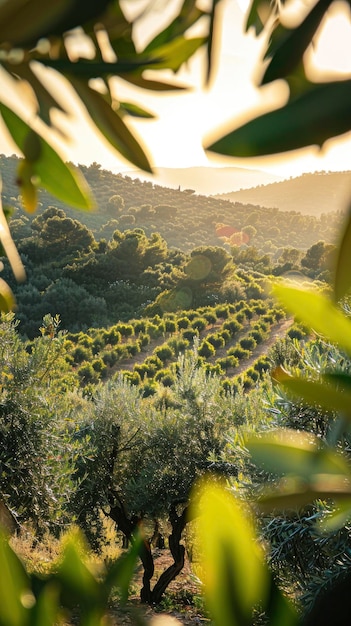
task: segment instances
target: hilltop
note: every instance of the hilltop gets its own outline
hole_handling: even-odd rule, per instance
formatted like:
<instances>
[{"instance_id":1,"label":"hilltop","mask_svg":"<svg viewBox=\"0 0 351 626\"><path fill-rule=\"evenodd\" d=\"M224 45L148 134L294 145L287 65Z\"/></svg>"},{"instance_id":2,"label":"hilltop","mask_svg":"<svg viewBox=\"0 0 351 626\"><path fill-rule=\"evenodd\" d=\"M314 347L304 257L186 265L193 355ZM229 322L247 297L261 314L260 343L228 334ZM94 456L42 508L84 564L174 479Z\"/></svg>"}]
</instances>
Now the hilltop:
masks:
<instances>
[{"instance_id":1,"label":"hilltop","mask_svg":"<svg viewBox=\"0 0 351 626\"><path fill-rule=\"evenodd\" d=\"M96 198L97 210L89 212L77 211L59 201L44 190L40 192L40 210L33 216L25 215L22 209L16 181L17 156L7 157L1 155L0 167L2 175L4 203L15 208L12 220L12 231L16 240L31 235L30 222L41 212L52 206L64 210L68 216L86 225L92 232L96 240L109 239L115 230L124 231L135 228L142 228L148 237L157 232L166 240L168 247L176 248L186 252L203 245L224 246L228 244L228 238L223 238L217 225L223 225L234 237L228 245L253 245L262 253L271 253L278 248L290 246L305 250L318 241L334 242L341 217L338 202L330 200L326 205L335 212L327 216L306 215L306 194L302 201L291 202L291 210L279 211L273 200L269 205L264 192L274 184L236 193L255 194L252 199L234 200L234 194L216 197L197 194L193 189L172 189L125 175L112 173L103 169L97 162L88 167L80 166ZM322 202L336 194L338 179L341 187L349 177L349 173L335 174L306 175L311 187L314 180L316 198L322 210ZM282 195L299 196L294 191L294 185L299 185L299 178L275 185L288 185Z\"/></svg>"},{"instance_id":2,"label":"hilltop","mask_svg":"<svg viewBox=\"0 0 351 626\"><path fill-rule=\"evenodd\" d=\"M323 172L307 173L295 178L254 187L250 189L244 189L215 195L216 198L233 202L241 202L245 204L258 204L265 207L275 207L282 211L290 211L297 210L305 215L319 216L323 213L327 213L346 208L350 198L350 171L342 172Z\"/></svg>"}]
</instances>

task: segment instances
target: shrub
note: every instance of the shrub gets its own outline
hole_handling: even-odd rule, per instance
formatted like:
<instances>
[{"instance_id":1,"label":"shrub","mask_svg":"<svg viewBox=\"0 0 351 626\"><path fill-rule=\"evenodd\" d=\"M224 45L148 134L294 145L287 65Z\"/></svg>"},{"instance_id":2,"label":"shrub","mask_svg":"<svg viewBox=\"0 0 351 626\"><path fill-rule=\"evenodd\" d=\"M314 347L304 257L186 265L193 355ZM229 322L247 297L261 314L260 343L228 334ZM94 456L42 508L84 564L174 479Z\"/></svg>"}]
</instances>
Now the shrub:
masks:
<instances>
[{"instance_id":1,"label":"shrub","mask_svg":"<svg viewBox=\"0 0 351 626\"><path fill-rule=\"evenodd\" d=\"M205 340L201 343L201 344L198 351L199 356L202 356L206 358L209 358L215 355L215 349L214 347L209 341Z\"/></svg>"},{"instance_id":2,"label":"shrub","mask_svg":"<svg viewBox=\"0 0 351 626\"><path fill-rule=\"evenodd\" d=\"M73 359L74 363L78 364L83 362L84 361L90 361L92 358L92 351L88 348L82 345L78 345L72 352L71 355Z\"/></svg>"},{"instance_id":3,"label":"shrub","mask_svg":"<svg viewBox=\"0 0 351 626\"><path fill-rule=\"evenodd\" d=\"M228 355L236 357L240 360L243 360L249 357L251 353L250 352L249 350L243 348L239 345L236 346L228 350Z\"/></svg>"},{"instance_id":4,"label":"shrub","mask_svg":"<svg viewBox=\"0 0 351 626\"><path fill-rule=\"evenodd\" d=\"M114 327L112 327L109 331L105 331L103 335L104 340L106 345L110 344L111 345L115 345L121 342L121 333Z\"/></svg>"},{"instance_id":5,"label":"shrub","mask_svg":"<svg viewBox=\"0 0 351 626\"><path fill-rule=\"evenodd\" d=\"M270 361L268 357L267 356L263 356L258 359L253 366L255 370L256 370L261 374L266 371L270 370Z\"/></svg>"},{"instance_id":6,"label":"shrub","mask_svg":"<svg viewBox=\"0 0 351 626\"><path fill-rule=\"evenodd\" d=\"M256 343L257 344L261 343L262 342L264 337L264 333L260 330L256 329L252 329L249 334L249 337L252 337Z\"/></svg>"},{"instance_id":7,"label":"shrub","mask_svg":"<svg viewBox=\"0 0 351 626\"><path fill-rule=\"evenodd\" d=\"M140 333L138 340L142 349L144 347L147 346L150 342L150 335L146 333Z\"/></svg>"},{"instance_id":8,"label":"shrub","mask_svg":"<svg viewBox=\"0 0 351 626\"><path fill-rule=\"evenodd\" d=\"M229 370L228 369L237 367L239 364L239 360L237 357L228 354L228 355L222 358L216 360L216 364L217 364L225 371Z\"/></svg>"},{"instance_id":9,"label":"shrub","mask_svg":"<svg viewBox=\"0 0 351 626\"><path fill-rule=\"evenodd\" d=\"M172 348L169 345L165 344L164 345L157 347L154 351L154 355L156 355L163 363L172 358L174 355Z\"/></svg>"},{"instance_id":10,"label":"shrub","mask_svg":"<svg viewBox=\"0 0 351 626\"><path fill-rule=\"evenodd\" d=\"M134 333L134 329L132 325L130 324L125 324L119 323L116 328L117 328L121 335L126 338L132 336Z\"/></svg>"},{"instance_id":11,"label":"shrub","mask_svg":"<svg viewBox=\"0 0 351 626\"><path fill-rule=\"evenodd\" d=\"M225 343L224 338L221 336L217 334L207 335L207 341L212 344L215 349L218 349L224 347Z\"/></svg>"},{"instance_id":12,"label":"shrub","mask_svg":"<svg viewBox=\"0 0 351 626\"><path fill-rule=\"evenodd\" d=\"M189 327L190 323L190 321L188 317L181 317L180 319L179 317L177 324L178 322L178 329L185 329Z\"/></svg>"},{"instance_id":13,"label":"shrub","mask_svg":"<svg viewBox=\"0 0 351 626\"><path fill-rule=\"evenodd\" d=\"M217 316L215 312L213 311L209 311L204 313L203 312L203 316L206 320L209 325L213 325L215 324L217 320Z\"/></svg>"},{"instance_id":14,"label":"shrub","mask_svg":"<svg viewBox=\"0 0 351 626\"><path fill-rule=\"evenodd\" d=\"M97 383L99 380L99 373L95 371L91 363L84 363L78 370L78 375L82 384L93 383Z\"/></svg>"},{"instance_id":15,"label":"shrub","mask_svg":"<svg viewBox=\"0 0 351 626\"><path fill-rule=\"evenodd\" d=\"M178 328L177 325L176 321L172 319L165 319L165 332L172 334L176 332Z\"/></svg>"},{"instance_id":16,"label":"shrub","mask_svg":"<svg viewBox=\"0 0 351 626\"><path fill-rule=\"evenodd\" d=\"M193 342L194 338L199 336L199 333L197 329L187 329L182 332L182 338L190 342Z\"/></svg>"},{"instance_id":17,"label":"shrub","mask_svg":"<svg viewBox=\"0 0 351 626\"><path fill-rule=\"evenodd\" d=\"M114 351L109 350L105 350L101 355L101 357L106 366L113 367L117 361L117 357Z\"/></svg>"},{"instance_id":18,"label":"shrub","mask_svg":"<svg viewBox=\"0 0 351 626\"><path fill-rule=\"evenodd\" d=\"M217 334L224 340L225 344L229 343L230 339L231 341L231 336L229 331L225 329L223 329Z\"/></svg>"},{"instance_id":19,"label":"shrub","mask_svg":"<svg viewBox=\"0 0 351 626\"><path fill-rule=\"evenodd\" d=\"M242 324L237 321L237 319L231 319L233 320L229 320L224 323L222 328L227 330L231 333L230 334L232 337L243 328Z\"/></svg>"},{"instance_id":20,"label":"shrub","mask_svg":"<svg viewBox=\"0 0 351 626\"><path fill-rule=\"evenodd\" d=\"M245 375L246 377L250 377L254 382L257 382L259 378L259 373L255 368L251 367L246 370Z\"/></svg>"},{"instance_id":21,"label":"shrub","mask_svg":"<svg viewBox=\"0 0 351 626\"><path fill-rule=\"evenodd\" d=\"M96 373L97 372L100 376L100 377L104 377L106 375L107 369L107 368L103 360L104 359L99 358L98 359L94 359L92 362L92 366Z\"/></svg>"},{"instance_id":22,"label":"shrub","mask_svg":"<svg viewBox=\"0 0 351 626\"><path fill-rule=\"evenodd\" d=\"M174 354L177 358L181 352L183 355L185 351L189 346L189 340L187 340L183 338L174 338L168 342L168 344L172 349L174 353Z\"/></svg>"},{"instance_id":23,"label":"shrub","mask_svg":"<svg viewBox=\"0 0 351 626\"><path fill-rule=\"evenodd\" d=\"M134 343L127 344L126 346L126 350L131 357L135 356L136 354L140 353L141 349L139 341L135 341Z\"/></svg>"},{"instance_id":24,"label":"shrub","mask_svg":"<svg viewBox=\"0 0 351 626\"><path fill-rule=\"evenodd\" d=\"M239 345L245 350L253 350L256 346L256 342L253 336L248 336L243 338L239 341Z\"/></svg>"},{"instance_id":25,"label":"shrub","mask_svg":"<svg viewBox=\"0 0 351 626\"><path fill-rule=\"evenodd\" d=\"M201 317L196 317L192 322L192 327L200 332L204 330L207 326L207 321L205 318Z\"/></svg>"},{"instance_id":26,"label":"shrub","mask_svg":"<svg viewBox=\"0 0 351 626\"><path fill-rule=\"evenodd\" d=\"M218 318L225 319L227 319L229 315L229 310L228 305L217 305L215 309L215 312Z\"/></svg>"},{"instance_id":27,"label":"shrub","mask_svg":"<svg viewBox=\"0 0 351 626\"><path fill-rule=\"evenodd\" d=\"M138 320L133 323L134 328L134 333L136 334L141 333L145 333L146 331L146 321L144 320Z\"/></svg>"},{"instance_id":28,"label":"shrub","mask_svg":"<svg viewBox=\"0 0 351 626\"><path fill-rule=\"evenodd\" d=\"M93 341L91 337L84 333L79 333L77 337L77 335L74 336L76 337L79 344L87 348L91 348L93 343Z\"/></svg>"}]
</instances>

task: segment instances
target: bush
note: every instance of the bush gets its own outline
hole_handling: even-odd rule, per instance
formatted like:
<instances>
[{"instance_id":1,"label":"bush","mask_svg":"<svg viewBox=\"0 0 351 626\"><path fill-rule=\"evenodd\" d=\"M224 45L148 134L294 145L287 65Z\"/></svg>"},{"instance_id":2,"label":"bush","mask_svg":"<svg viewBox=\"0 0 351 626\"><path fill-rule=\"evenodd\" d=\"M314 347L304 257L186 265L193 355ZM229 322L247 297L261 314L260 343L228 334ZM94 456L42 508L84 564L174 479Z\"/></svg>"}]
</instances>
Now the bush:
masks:
<instances>
[{"instance_id":1,"label":"bush","mask_svg":"<svg viewBox=\"0 0 351 626\"><path fill-rule=\"evenodd\" d=\"M243 338L239 341L239 345L245 350L253 350L256 346L256 342L253 336L248 336Z\"/></svg>"},{"instance_id":2,"label":"bush","mask_svg":"<svg viewBox=\"0 0 351 626\"><path fill-rule=\"evenodd\" d=\"M207 321L205 318L201 317L202 318L198 317L192 321L192 328L198 330L199 332L204 331L207 326Z\"/></svg>"},{"instance_id":3,"label":"bush","mask_svg":"<svg viewBox=\"0 0 351 626\"><path fill-rule=\"evenodd\" d=\"M232 337L243 328L242 324L237 321L237 319L232 319L234 320L229 320L224 323L222 328L229 331Z\"/></svg>"},{"instance_id":4,"label":"bush","mask_svg":"<svg viewBox=\"0 0 351 626\"><path fill-rule=\"evenodd\" d=\"M172 334L176 332L177 332L178 329L176 321L172 319L165 319L165 332Z\"/></svg>"},{"instance_id":5,"label":"bush","mask_svg":"<svg viewBox=\"0 0 351 626\"><path fill-rule=\"evenodd\" d=\"M207 341L212 344L215 349L218 349L224 347L225 343L224 338L221 336L217 334L207 335Z\"/></svg>"},{"instance_id":6,"label":"bush","mask_svg":"<svg viewBox=\"0 0 351 626\"><path fill-rule=\"evenodd\" d=\"M231 336L229 331L225 329L219 332L218 335L220 337L224 340L225 346L231 340Z\"/></svg>"},{"instance_id":7,"label":"bush","mask_svg":"<svg viewBox=\"0 0 351 626\"><path fill-rule=\"evenodd\" d=\"M203 315L209 325L213 325L215 324L217 320L217 316L215 312L213 311L214 312L208 311L210 312L204 312Z\"/></svg>"},{"instance_id":8,"label":"bush","mask_svg":"<svg viewBox=\"0 0 351 626\"><path fill-rule=\"evenodd\" d=\"M243 360L249 357L251 353L250 350L245 349L243 348L239 345L236 346L228 350L228 355L236 357L240 360Z\"/></svg>"},{"instance_id":9,"label":"bush","mask_svg":"<svg viewBox=\"0 0 351 626\"><path fill-rule=\"evenodd\" d=\"M92 351L88 348L82 345L79 345L72 351L71 355L73 359L74 363L78 364L83 362L86 361L90 361L92 358Z\"/></svg>"},{"instance_id":10,"label":"bush","mask_svg":"<svg viewBox=\"0 0 351 626\"><path fill-rule=\"evenodd\" d=\"M256 329L252 329L249 334L248 336L253 338L256 344L258 344L262 342L264 338L264 333L260 330Z\"/></svg>"},{"instance_id":11,"label":"bush","mask_svg":"<svg viewBox=\"0 0 351 626\"><path fill-rule=\"evenodd\" d=\"M99 382L99 373L95 371L91 363L86 363L80 367L77 372L79 377L82 384L95 383Z\"/></svg>"},{"instance_id":12,"label":"bush","mask_svg":"<svg viewBox=\"0 0 351 626\"><path fill-rule=\"evenodd\" d=\"M110 344L111 345L115 345L121 342L121 333L114 327L112 327L109 331L105 331L103 337L106 345Z\"/></svg>"},{"instance_id":13,"label":"bush","mask_svg":"<svg viewBox=\"0 0 351 626\"><path fill-rule=\"evenodd\" d=\"M225 319L227 319L229 315L229 309L228 305L217 305L215 309L215 312L218 318Z\"/></svg>"},{"instance_id":14,"label":"bush","mask_svg":"<svg viewBox=\"0 0 351 626\"><path fill-rule=\"evenodd\" d=\"M131 337L134 333L134 329L132 325L130 324L123 324L119 323L116 328L117 328L121 335L126 338L129 337Z\"/></svg>"},{"instance_id":15,"label":"bush","mask_svg":"<svg viewBox=\"0 0 351 626\"><path fill-rule=\"evenodd\" d=\"M193 342L194 338L199 336L199 334L198 330L194 329L187 329L182 332L182 338L185 340L189 341L190 343Z\"/></svg>"},{"instance_id":16,"label":"bush","mask_svg":"<svg viewBox=\"0 0 351 626\"><path fill-rule=\"evenodd\" d=\"M188 317L182 317L178 319L178 329L185 329L189 327L190 323L190 321Z\"/></svg>"},{"instance_id":17,"label":"bush","mask_svg":"<svg viewBox=\"0 0 351 626\"><path fill-rule=\"evenodd\" d=\"M209 341L205 340L201 343L201 344L198 351L199 356L202 356L206 358L209 358L215 355L215 349L214 347Z\"/></svg>"},{"instance_id":18,"label":"bush","mask_svg":"<svg viewBox=\"0 0 351 626\"><path fill-rule=\"evenodd\" d=\"M172 358L174 355L172 348L169 345L165 344L164 345L157 347L154 351L154 355L155 355L164 363L168 360Z\"/></svg>"}]
</instances>

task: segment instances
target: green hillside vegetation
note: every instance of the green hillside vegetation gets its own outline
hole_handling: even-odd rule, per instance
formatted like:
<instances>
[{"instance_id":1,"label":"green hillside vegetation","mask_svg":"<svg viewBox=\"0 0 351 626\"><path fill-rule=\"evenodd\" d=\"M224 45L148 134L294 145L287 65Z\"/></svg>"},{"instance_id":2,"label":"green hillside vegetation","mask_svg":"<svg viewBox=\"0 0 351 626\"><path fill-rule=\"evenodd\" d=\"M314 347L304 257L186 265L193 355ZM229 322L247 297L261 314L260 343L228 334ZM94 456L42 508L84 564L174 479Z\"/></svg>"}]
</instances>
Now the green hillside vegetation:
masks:
<instances>
[{"instance_id":1,"label":"green hillside vegetation","mask_svg":"<svg viewBox=\"0 0 351 626\"><path fill-rule=\"evenodd\" d=\"M7 260L3 258L5 278L15 294L17 305L16 315L20 323L19 331L30 339L38 334L41 321L46 314L59 315L64 329L71 332L84 331L91 327L99 328L111 326L120 321L127 322L132 318L158 315L220 304L234 304L244 299L262 299L266 297L265 288L268 277L296 273L302 278L327 280L330 274L328 269L336 247L320 240L305 251L290 247L277 249L276 255L261 253L254 245L198 246L188 254L170 246L157 231L149 235L140 227L114 230L110 239L96 240L92 231L76 218L71 218L62 209L51 206L34 217L24 228L17 217L10 220L13 234L26 269L27 280L19 284L15 281ZM243 232L251 233L255 228L249 225Z\"/></svg>"},{"instance_id":2,"label":"green hillside vegetation","mask_svg":"<svg viewBox=\"0 0 351 626\"><path fill-rule=\"evenodd\" d=\"M247 204L255 204L266 207L275 207L282 211L298 211L304 215L312 215L318 217L322 214L329 214L335 212L335 207L346 208L349 200L349 172L322 172L308 173L279 182L262 185L253 188L214 195L218 199Z\"/></svg>"},{"instance_id":3,"label":"green hillside vegetation","mask_svg":"<svg viewBox=\"0 0 351 626\"><path fill-rule=\"evenodd\" d=\"M186 252L202 245L229 247L230 243L255 246L261 253L278 254L281 248L290 246L305 250L321 239L329 243L334 241L343 216L338 212L330 212L331 207L337 206L331 195L337 184L331 174L318 174L317 189L323 189L323 198L330 197L329 211L320 211L316 214L307 214L303 193L297 195L288 212L278 210L279 204L264 202L264 197L255 196L254 200L231 200L198 195L191 189L176 190L103 170L99 164L93 163L90 167L80 166L94 193L98 209L92 212L86 211L79 213L44 191L40 192L40 209L36 216L50 207L61 209L70 217L84 223L97 240L109 239L117 229L123 232L133 228L142 228L149 238L154 232L160 233L170 247L174 247ZM3 177L4 203L15 208L12 227L15 241L30 233L31 216L23 213L16 180L17 158L1 155L0 162ZM291 191L284 188L283 195L288 197ZM294 180L282 184L296 185ZM258 193L265 188L260 186ZM345 172L343 180L348 179Z\"/></svg>"}]
</instances>

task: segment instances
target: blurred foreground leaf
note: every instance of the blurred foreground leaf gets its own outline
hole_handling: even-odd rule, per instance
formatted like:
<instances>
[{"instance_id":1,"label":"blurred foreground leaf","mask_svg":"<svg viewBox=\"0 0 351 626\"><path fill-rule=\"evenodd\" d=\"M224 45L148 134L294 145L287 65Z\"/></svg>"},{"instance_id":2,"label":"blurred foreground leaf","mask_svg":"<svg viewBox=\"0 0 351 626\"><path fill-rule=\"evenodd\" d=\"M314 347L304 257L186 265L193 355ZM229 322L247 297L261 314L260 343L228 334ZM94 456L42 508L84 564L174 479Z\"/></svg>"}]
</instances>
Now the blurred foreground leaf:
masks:
<instances>
[{"instance_id":1,"label":"blurred foreground leaf","mask_svg":"<svg viewBox=\"0 0 351 626\"><path fill-rule=\"evenodd\" d=\"M350 467L343 456L321 442L319 438L310 433L297 431L292 429L279 429L248 438L246 445L255 464L266 471L279 475L293 475L308 481L314 475L329 474L351 478Z\"/></svg>"},{"instance_id":2,"label":"blurred foreground leaf","mask_svg":"<svg viewBox=\"0 0 351 626\"><path fill-rule=\"evenodd\" d=\"M273 288L273 293L281 303L303 323L316 332L337 345L351 356L351 321L335 305L328 297L316 292L281 284L275 284Z\"/></svg>"},{"instance_id":3,"label":"blurred foreground leaf","mask_svg":"<svg viewBox=\"0 0 351 626\"><path fill-rule=\"evenodd\" d=\"M30 186L37 187L42 186L63 201L72 206L85 209L90 209L94 207L94 203L85 179L78 170L65 163L52 147L14 112L4 104L0 103L0 111L6 125L10 132L13 139L20 150L24 154L26 167L31 171L26 170L25 189L29 203L28 207L31 212L34 208L34 199L29 198L28 194L34 193ZM31 141L27 141L29 136Z\"/></svg>"},{"instance_id":4,"label":"blurred foreground leaf","mask_svg":"<svg viewBox=\"0 0 351 626\"><path fill-rule=\"evenodd\" d=\"M248 626L252 624L254 610L264 611L272 626L284 623L287 626L296 625L296 616L291 606L277 588L269 572L264 559L264 554L259 544L250 514L232 494L216 483L208 481L200 483L195 490L194 501L195 514L199 516L198 523L198 537L202 560L202 566L205 595L210 613L217 626Z\"/></svg>"},{"instance_id":5,"label":"blurred foreground leaf","mask_svg":"<svg viewBox=\"0 0 351 626\"><path fill-rule=\"evenodd\" d=\"M248 157L269 155L297 149L311 145L322 146L327 139L346 133L351 127L350 109L351 105L351 80L326 83L307 83L304 91L282 107L259 116L233 130L205 148L213 152L229 156L240 157Z\"/></svg>"}]
</instances>

